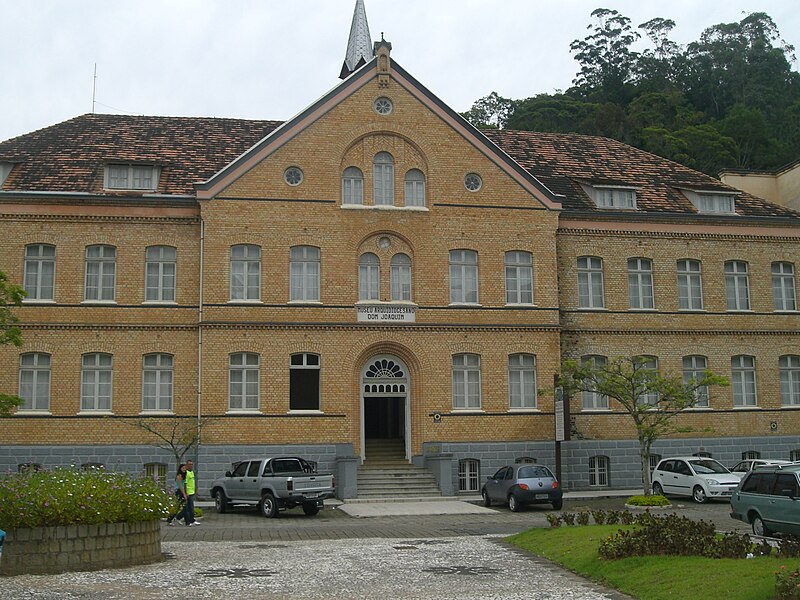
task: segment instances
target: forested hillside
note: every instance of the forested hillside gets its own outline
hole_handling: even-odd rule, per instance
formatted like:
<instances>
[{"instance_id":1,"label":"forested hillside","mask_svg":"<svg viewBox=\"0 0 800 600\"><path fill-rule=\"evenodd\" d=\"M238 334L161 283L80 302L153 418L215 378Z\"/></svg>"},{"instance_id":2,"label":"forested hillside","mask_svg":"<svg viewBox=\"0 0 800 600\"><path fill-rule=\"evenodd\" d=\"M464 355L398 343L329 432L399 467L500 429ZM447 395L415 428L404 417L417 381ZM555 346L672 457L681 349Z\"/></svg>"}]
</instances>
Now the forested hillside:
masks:
<instances>
[{"instance_id":1,"label":"forested hillside","mask_svg":"<svg viewBox=\"0 0 800 600\"><path fill-rule=\"evenodd\" d=\"M705 29L698 40L683 47L669 39L675 24L671 19L654 18L634 28L628 18L613 10L599 8L591 13L590 35L569 45L580 67L571 88L562 93L542 94L519 100L504 98L494 92L476 101L463 116L480 128L493 127L536 131L589 134L614 138L715 176L724 168L772 169L800 158L800 74L791 68L795 61L794 48L783 41L777 26L766 13L751 13L739 22L718 24ZM641 39L648 42L648 48L638 53L632 47Z\"/></svg>"}]
</instances>

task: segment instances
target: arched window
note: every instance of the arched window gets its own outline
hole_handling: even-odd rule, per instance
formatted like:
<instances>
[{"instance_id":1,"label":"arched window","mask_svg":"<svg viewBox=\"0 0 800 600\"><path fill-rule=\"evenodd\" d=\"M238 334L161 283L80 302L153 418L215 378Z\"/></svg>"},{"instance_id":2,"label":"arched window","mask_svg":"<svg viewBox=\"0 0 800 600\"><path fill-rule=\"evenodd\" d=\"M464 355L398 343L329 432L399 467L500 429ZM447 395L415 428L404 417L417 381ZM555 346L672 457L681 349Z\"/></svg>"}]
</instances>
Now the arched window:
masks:
<instances>
[{"instance_id":1,"label":"arched window","mask_svg":"<svg viewBox=\"0 0 800 600\"><path fill-rule=\"evenodd\" d=\"M452 356L452 392L454 409L481 409L481 389L480 356L476 354L457 354Z\"/></svg>"},{"instance_id":2,"label":"arched window","mask_svg":"<svg viewBox=\"0 0 800 600\"><path fill-rule=\"evenodd\" d=\"M112 398L112 355L105 353L91 353L82 355L81 372L81 411L110 411Z\"/></svg>"},{"instance_id":3,"label":"arched window","mask_svg":"<svg viewBox=\"0 0 800 600\"><path fill-rule=\"evenodd\" d=\"M584 390L582 393L582 406L583 410L607 410L609 407L607 396L594 391ZM608 363L607 357L596 355L586 355L581 358L581 365L590 367L593 369L603 369Z\"/></svg>"},{"instance_id":4,"label":"arched window","mask_svg":"<svg viewBox=\"0 0 800 600\"><path fill-rule=\"evenodd\" d=\"M342 200L343 204L355 204L359 205L363 204L363 174L361 170L356 167L349 167L344 170L342 178Z\"/></svg>"},{"instance_id":5,"label":"arched window","mask_svg":"<svg viewBox=\"0 0 800 600\"><path fill-rule=\"evenodd\" d=\"M379 152L374 159L373 167L374 189L374 205L394 205L394 160L391 154L387 152Z\"/></svg>"},{"instance_id":6,"label":"arched window","mask_svg":"<svg viewBox=\"0 0 800 600\"><path fill-rule=\"evenodd\" d=\"M648 389L637 390L638 397L637 401L639 405L646 406L657 407L660 399L658 392ZM641 356L639 357L642 361L640 368L656 372L658 371L658 358L654 356Z\"/></svg>"},{"instance_id":7,"label":"arched window","mask_svg":"<svg viewBox=\"0 0 800 600\"><path fill-rule=\"evenodd\" d=\"M425 178L423 173L418 169L411 169L406 174L404 180L405 202L405 206L416 206L425 207Z\"/></svg>"},{"instance_id":8,"label":"arched window","mask_svg":"<svg viewBox=\"0 0 800 600\"><path fill-rule=\"evenodd\" d=\"M800 356L794 355L786 355L779 358L781 405L786 406L800 405Z\"/></svg>"},{"instance_id":9,"label":"arched window","mask_svg":"<svg viewBox=\"0 0 800 600\"><path fill-rule=\"evenodd\" d=\"M703 305L701 262L697 260L687 259L677 260L677 280L679 307L680 310L703 310Z\"/></svg>"},{"instance_id":10,"label":"arched window","mask_svg":"<svg viewBox=\"0 0 800 600\"><path fill-rule=\"evenodd\" d=\"M753 356L746 355L732 356L731 363L731 384L733 391L733 407L757 406L757 401L755 359Z\"/></svg>"},{"instance_id":11,"label":"arched window","mask_svg":"<svg viewBox=\"0 0 800 600\"><path fill-rule=\"evenodd\" d=\"M379 300L380 296L380 262L378 257L372 253L364 253L359 259L359 300L363 301L372 300Z\"/></svg>"},{"instance_id":12,"label":"arched window","mask_svg":"<svg viewBox=\"0 0 800 600\"><path fill-rule=\"evenodd\" d=\"M459 492L478 492L480 488L480 461L476 459L461 459L458 464L458 478Z\"/></svg>"},{"instance_id":13,"label":"arched window","mask_svg":"<svg viewBox=\"0 0 800 600\"><path fill-rule=\"evenodd\" d=\"M260 300L261 253L261 248L255 245L235 245L231 247L230 262L230 300Z\"/></svg>"},{"instance_id":14,"label":"arched window","mask_svg":"<svg viewBox=\"0 0 800 600\"><path fill-rule=\"evenodd\" d=\"M750 310L748 264L743 261L727 261L724 266L726 290L727 311Z\"/></svg>"},{"instance_id":15,"label":"arched window","mask_svg":"<svg viewBox=\"0 0 800 600\"><path fill-rule=\"evenodd\" d=\"M320 249L312 246L295 246L290 249L290 301L318 302L320 298Z\"/></svg>"},{"instance_id":16,"label":"arched window","mask_svg":"<svg viewBox=\"0 0 800 600\"><path fill-rule=\"evenodd\" d=\"M149 302L174 302L176 286L176 248L168 246L151 246L146 249L146 267L145 300Z\"/></svg>"},{"instance_id":17,"label":"arched window","mask_svg":"<svg viewBox=\"0 0 800 600\"><path fill-rule=\"evenodd\" d=\"M513 354L508 357L509 365L509 405L511 409L534 409L537 405L536 372L535 357L531 354Z\"/></svg>"},{"instance_id":18,"label":"arched window","mask_svg":"<svg viewBox=\"0 0 800 600\"><path fill-rule=\"evenodd\" d=\"M583 256L577 258L578 292L578 303L580 308L604 308L604 296L603 263L601 258L592 256Z\"/></svg>"},{"instance_id":19,"label":"arched window","mask_svg":"<svg viewBox=\"0 0 800 600\"><path fill-rule=\"evenodd\" d=\"M533 304L533 288L532 281L533 277L532 264L532 253L523 251L511 251L505 253L506 304Z\"/></svg>"},{"instance_id":20,"label":"arched window","mask_svg":"<svg viewBox=\"0 0 800 600\"><path fill-rule=\"evenodd\" d=\"M25 247L25 259L23 280L26 293L25 301L40 300L54 300L55 247L47 244L34 244Z\"/></svg>"},{"instance_id":21,"label":"arched window","mask_svg":"<svg viewBox=\"0 0 800 600\"><path fill-rule=\"evenodd\" d=\"M707 361L706 357L698 355L689 355L682 358L682 375L684 384L688 385L693 381L700 381L704 376L707 369ZM701 386L695 390L695 407L709 407L709 393L708 386Z\"/></svg>"},{"instance_id":22,"label":"arched window","mask_svg":"<svg viewBox=\"0 0 800 600\"><path fill-rule=\"evenodd\" d=\"M259 410L259 355L255 353L234 353L229 356L229 411Z\"/></svg>"},{"instance_id":23,"label":"arched window","mask_svg":"<svg viewBox=\"0 0 800 600\"><path fill-rule=\"evenodd\" d=\"M478 304L478 253L473 250L459 250L451 250L449 254L450 300L451 304Z\"/></svg>"},{"instance_id":24,"label":"arched window","mask_svg":"<svg viewBox=\"0 0 800 600\"><path fill-rule=\"evenodd\" d=\"M51 355L43 353L29 353L20 355L19 390L19 395L23 402L20 410L37 411L49 411L50 405L51 361Z\"/></svg>"},{"instance_id":25,"label":"arched window","mask_svg":"<svg viewBox=\"0 0 800 600\"><path fill-rule=\"evenodd\" d=\"M173 401L173 356L168 354L157 353L145 355L143 359L142 411L172 411Z\"/></svg>"},{"instance_id":26,"label":"arched window","mask_svg":"<svg viewBox=\"0 0 800 600\"><path fill-rule=\"evenodd\" d=\"M290 410L311 410L318 411L320 407L320 355L308 353L298 353L290 355L290 401L289 406Z\"/></svg>"},{"instance_id":27,"label":"arched window","mask_svg":"<svg viewBox=\"0 0 800 600\"><path fill-rule=\"evenodd\" d=\"M631 258L627 260L628 272L629 305L631 309L654 309L654 303L652 261L646 258Z\"/></svg>"},{"instance_id":28,"label":"arched window","mask_svg":"<svg viewBox=\"0 0 800 600\"><path fill-rule=\"evenodd\" d=\"M787 262L773 262L771 267L774 308L777 311L794 311L797 309L795 292L794 269L794 264Z\"/></svg>"},{"instance_id":29,"label":"arched window","mask_svg":"<svg viewBox=\"0 0 800 600\"><path fill-rule=\"evenodd\" d=\"M109 245L95 245L86 247L85 256L85 301L100 301L113 302L115 298L116 252L116 248Z\"/></svg>"},{"instance_id":30,"label":"arched window","mask_svg":"<svg viewBox=\"0 0 800 600\"><path fill-rule=\"evenodd\" d=\"M392 301L411 301L412 297L412 289L411 260L409 256L403 253L398 253L393 256L391 260L391 297Z\"/></svg>"}]
</instances>

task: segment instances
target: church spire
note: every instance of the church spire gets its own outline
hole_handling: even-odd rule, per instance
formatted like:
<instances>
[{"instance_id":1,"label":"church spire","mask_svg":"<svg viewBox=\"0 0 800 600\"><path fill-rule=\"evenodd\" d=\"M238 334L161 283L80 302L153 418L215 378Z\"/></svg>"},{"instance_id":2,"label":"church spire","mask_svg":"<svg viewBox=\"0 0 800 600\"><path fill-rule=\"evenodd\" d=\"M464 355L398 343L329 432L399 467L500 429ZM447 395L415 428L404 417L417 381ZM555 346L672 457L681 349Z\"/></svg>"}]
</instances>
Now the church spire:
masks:
<instances>
[{"instance_id":1,"label":"church spire","mask_svg":"<svg viewBox=\"0 0 800 600\"><path fill-rule=\"evenodd\" d=\"M346 54L340 75L341 80L347 77L354 71L367 62L372 59L373 53L372 43L369 31L364 3L364 0L356 0Z\"/></svg>"}]
</instances>

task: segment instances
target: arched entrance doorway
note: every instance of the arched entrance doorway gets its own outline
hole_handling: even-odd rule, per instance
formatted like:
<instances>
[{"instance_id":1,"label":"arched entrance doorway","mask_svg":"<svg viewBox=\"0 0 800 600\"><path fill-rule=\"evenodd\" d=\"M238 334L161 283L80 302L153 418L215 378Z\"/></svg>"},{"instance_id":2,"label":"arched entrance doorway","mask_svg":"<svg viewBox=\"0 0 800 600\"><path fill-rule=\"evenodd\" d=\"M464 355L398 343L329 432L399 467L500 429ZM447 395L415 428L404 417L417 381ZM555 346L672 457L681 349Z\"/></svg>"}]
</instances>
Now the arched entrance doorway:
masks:
<instances>
[{"instance_id":1,"label":"arched entrance doorway","mask_svg":"<svg viewBox=\"0 0 800 600\"><path fill-rule=\"evenodd\" d=\"M369 458L370 451L395 454L395 458L410 459L410 390L408 369L400 359L392 355L379 355L371 358L365 365L361 373L361 460Z\"/></svg>"}]
</instances>

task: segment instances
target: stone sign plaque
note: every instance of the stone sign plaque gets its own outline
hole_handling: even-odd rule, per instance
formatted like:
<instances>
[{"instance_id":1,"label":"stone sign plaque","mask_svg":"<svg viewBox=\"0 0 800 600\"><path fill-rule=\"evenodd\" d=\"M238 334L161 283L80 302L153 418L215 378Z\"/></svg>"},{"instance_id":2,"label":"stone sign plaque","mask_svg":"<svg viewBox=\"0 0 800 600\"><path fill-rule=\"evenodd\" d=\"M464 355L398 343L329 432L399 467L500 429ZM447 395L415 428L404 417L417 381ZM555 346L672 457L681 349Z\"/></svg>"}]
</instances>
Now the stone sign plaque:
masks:
<instances>
[{"instance_id":1,"label":"stone sign plaque","mask_svg":"<svg viewBox=\"0 0 800 600\"><path fill-rule=\"evenodd\" d=\"M416 322L416 306L394 305L377 305L359 305L356 307L357 311L357 322L380 323L411 323Z\"/></svg>"}]
</instances>

